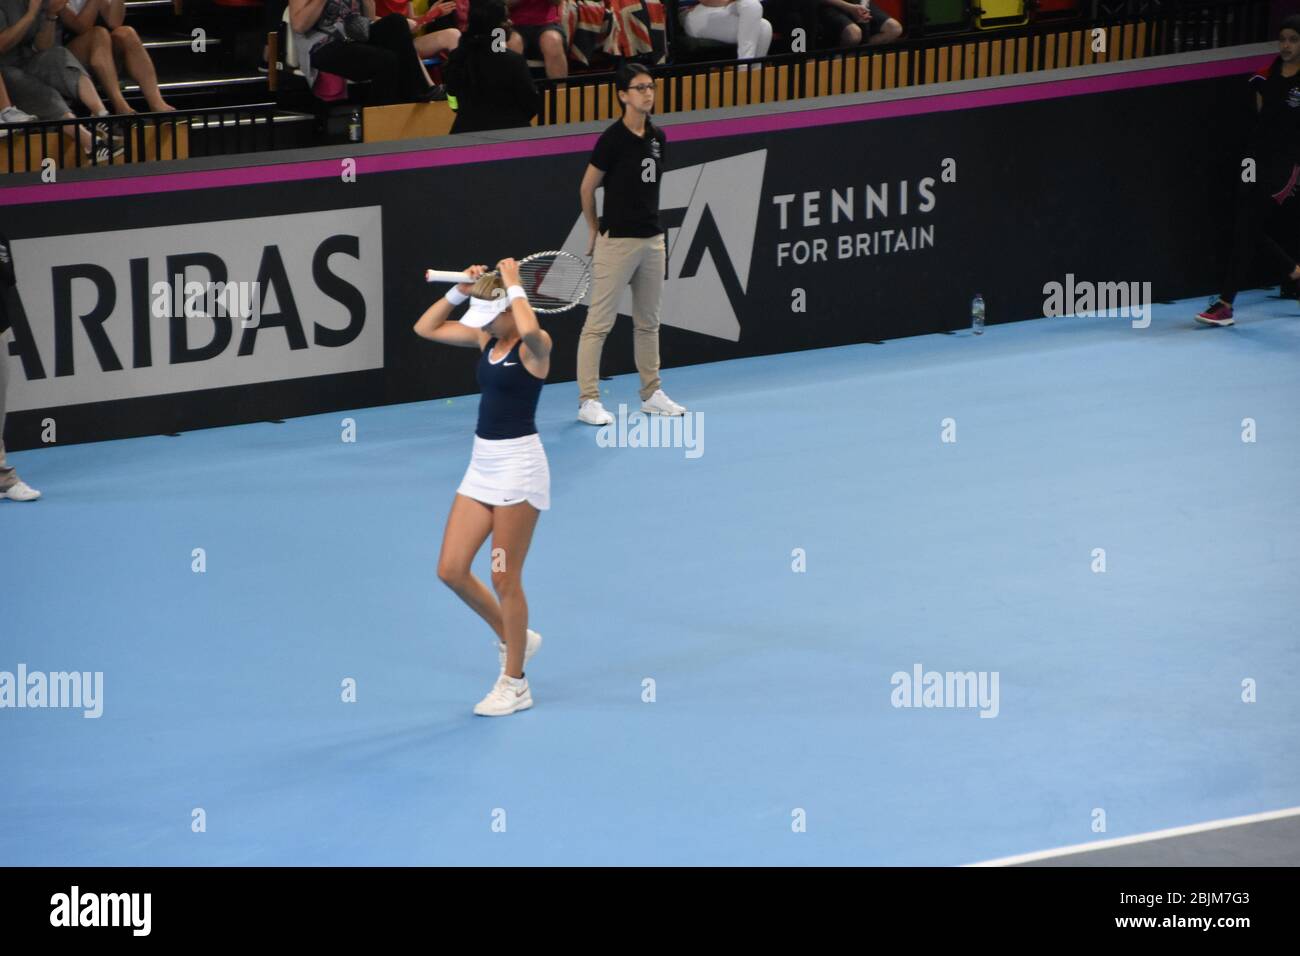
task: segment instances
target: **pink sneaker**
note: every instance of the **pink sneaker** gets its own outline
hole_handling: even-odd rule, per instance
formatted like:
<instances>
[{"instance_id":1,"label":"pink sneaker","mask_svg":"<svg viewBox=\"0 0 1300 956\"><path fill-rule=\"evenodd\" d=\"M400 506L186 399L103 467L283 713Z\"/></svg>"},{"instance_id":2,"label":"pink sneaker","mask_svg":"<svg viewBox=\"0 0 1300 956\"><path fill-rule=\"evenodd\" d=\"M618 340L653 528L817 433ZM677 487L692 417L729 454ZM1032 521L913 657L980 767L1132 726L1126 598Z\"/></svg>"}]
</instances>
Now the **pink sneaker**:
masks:
<instances>
[{"instance_id":1,"label":"pink sneaker","mask_svg":"<svg viewBox=\"0 0 1300 956\"><path fill-rule=\"evenodd\" d=\"M1205 310L1197 314L1195 318L1200 323L1213 326L1229 326L1234 325L1233 306L1216 298Z\"/></svg>"}]
</instances>

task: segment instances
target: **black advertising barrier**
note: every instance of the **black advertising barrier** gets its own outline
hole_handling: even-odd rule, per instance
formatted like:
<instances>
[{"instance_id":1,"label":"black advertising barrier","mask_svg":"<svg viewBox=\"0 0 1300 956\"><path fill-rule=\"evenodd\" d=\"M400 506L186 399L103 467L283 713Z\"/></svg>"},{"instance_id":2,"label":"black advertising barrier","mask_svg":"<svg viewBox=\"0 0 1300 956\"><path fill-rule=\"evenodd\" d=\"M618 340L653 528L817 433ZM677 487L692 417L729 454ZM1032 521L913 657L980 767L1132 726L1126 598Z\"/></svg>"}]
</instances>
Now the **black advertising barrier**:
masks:
<instances>
[{"instance_id":1,"label":"black advertising barrier","mask_svg":"<svg viewBox=\"0 0 1300 956\"><path fill-rule=\"evenodd\" d=\"M665 367L945 331L967 324L972 294L984 294L991 323L1041 317L1049 281L1150 282L1156 300L1209 293L1221 272L1220 222L1239 160L1233 137L1207 137L1246 116L1245 74L1268 61L1272 46L1256 46L1109 66L805 103L663 118L670 142L660 189L671 254L660 349ZM38 448L53 419L58 443L138 436L475 392L472 362L414 336L410 326L441 289L424 284L422 272L556 247L586 252L577 191L598 126L590 126L474 137L482 145L318 150L266 159L153 166L148 176L118 174L0 190L0 230L10 235L27 322L15 321L7 441L10 449ZM255 329L238 318L184 317L184 283L258 281L262 310ZM584 309L546 321L556 343L550 381L572 380ZM631 323L622 321L606 345L603 372L632 372Z\"/></svg>"}]
</instances>

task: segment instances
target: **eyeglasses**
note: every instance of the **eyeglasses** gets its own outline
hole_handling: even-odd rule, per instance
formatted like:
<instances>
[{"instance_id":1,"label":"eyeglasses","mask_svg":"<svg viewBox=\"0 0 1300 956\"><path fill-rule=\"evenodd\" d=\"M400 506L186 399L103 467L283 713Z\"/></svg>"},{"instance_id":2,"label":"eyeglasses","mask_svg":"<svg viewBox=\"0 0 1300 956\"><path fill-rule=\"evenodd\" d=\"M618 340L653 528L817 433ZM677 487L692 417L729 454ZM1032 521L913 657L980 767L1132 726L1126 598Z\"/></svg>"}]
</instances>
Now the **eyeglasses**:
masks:
<instances>
[{"instance_id":1,"label":"eyeglasses","mask_svg":"<svg viewBox=\"0 0 1300 956\"><path fill-rule=\"evenodd\" d=\"M651 83L641 83L643 84L629 85L628 90L630 91L643 92L655 89L655 84Z\"/></svg>"}]
</instances>

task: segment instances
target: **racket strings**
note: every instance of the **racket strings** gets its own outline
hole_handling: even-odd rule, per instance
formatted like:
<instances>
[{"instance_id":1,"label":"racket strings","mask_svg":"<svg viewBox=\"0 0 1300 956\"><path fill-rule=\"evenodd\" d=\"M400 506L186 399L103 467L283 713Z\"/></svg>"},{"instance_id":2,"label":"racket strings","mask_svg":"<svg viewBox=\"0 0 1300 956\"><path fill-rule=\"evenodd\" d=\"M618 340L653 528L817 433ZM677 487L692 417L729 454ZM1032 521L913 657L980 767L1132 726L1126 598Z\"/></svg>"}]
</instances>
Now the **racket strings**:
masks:
<instances>
[{"instance_id":1,"label":"racket strings","mask_svg":"<svg viewBox=\"0 0 1300 956\"><path fill-rule=\"evenodd\" d=\"M590 279L585 263L570 254L543 253L523 260L520 264L520 277L522 285L531 305L537 310L561 310L569 308L585 296Z\"/></svg>"}]
</instances>

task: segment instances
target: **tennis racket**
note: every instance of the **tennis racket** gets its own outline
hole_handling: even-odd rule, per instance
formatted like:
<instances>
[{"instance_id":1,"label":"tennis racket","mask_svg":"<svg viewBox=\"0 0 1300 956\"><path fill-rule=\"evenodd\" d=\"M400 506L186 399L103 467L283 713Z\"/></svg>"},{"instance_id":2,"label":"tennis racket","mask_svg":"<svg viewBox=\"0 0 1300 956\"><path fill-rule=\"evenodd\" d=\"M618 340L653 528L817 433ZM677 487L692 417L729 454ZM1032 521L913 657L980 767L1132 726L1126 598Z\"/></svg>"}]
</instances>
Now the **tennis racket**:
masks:
<instances>
[{"instance_id":1,"label":"tennis racket","mask_svg":"<svg viewBox=\"0 0 1300 956\"><path fill-rule=\"evenodd\" d=\"M577 255L562 251L551 250L536 253L519 260L520 283L533 310L540 314L552 314L567 311L581 302L589 289L591 277L587 263ZM476 281L464 272L428 269L425 274L426 282L465 283ZM486 274L498 274L494 271Z\"/></svg>"}]
</instances>

